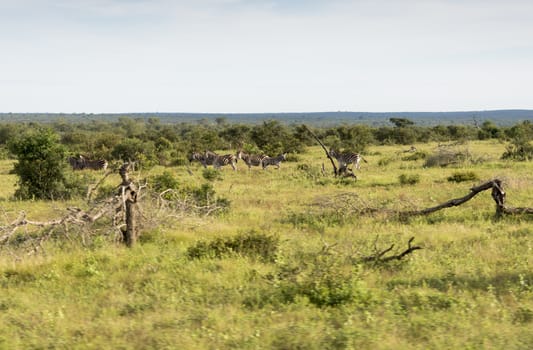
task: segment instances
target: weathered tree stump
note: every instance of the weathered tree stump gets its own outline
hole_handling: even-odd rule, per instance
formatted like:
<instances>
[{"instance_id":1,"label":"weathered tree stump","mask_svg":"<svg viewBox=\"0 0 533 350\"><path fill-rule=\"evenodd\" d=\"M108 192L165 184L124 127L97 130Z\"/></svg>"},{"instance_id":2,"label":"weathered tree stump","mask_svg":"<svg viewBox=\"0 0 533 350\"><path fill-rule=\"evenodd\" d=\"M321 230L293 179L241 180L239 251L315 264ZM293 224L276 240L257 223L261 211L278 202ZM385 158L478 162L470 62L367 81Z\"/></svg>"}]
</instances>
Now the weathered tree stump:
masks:
<instances>
[{"instance_id":1,"label":"weathered tree stump","mask_svg":"<svg viewBox=\"0 0 533 350\"><path fill-rule=\"evenodd\" d=\"M119 170L122 181L119 191L119 195L121 196L124 208L125 222L125 228L122 228L123 239L126 246L131 247L136 243L137 235L136 229L135 214L137 199L137 187L129 177L128 172L131 167L131 163L124 163Z\"/></svg>"}]
</instances>

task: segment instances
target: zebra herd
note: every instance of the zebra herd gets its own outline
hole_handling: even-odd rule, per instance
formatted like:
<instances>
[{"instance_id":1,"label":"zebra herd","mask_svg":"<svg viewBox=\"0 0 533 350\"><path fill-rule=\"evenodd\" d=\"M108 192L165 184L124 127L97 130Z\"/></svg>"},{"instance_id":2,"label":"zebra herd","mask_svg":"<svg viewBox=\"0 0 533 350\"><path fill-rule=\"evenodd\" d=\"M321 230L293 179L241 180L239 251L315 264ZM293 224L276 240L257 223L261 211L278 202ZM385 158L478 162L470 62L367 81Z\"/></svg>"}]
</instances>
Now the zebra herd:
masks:
<instances>
[{"instance_id":1,"label":"zebra herd","mask_svg":"<svg viewBox=\"0 0 533 350\"><path fill-rule=\"evenodd\" d=\"M202 153L198 152L192 152L189 157L189 162L197 161L201 163L204 168L212 166L216 169L220 169L224 166L230 165L234 171L238 170L236 164L239 159L243 160L250 171L253 165L265 169L269 166L274 166L279 170L282 161L286 161L287 157L287 153L282 153L275 157L271 157L263 154L251 154L240 150L235 154L228 154L220 155L214 152L208 150ZM97 170L106 170L108 166L108 162L104 159L91 160L79 154L77 157L70 156L68 160L73 170L82 170L86 169ZM350 152L340 152L330 148L329 153L330 157L335 158L341 168L345 168L351 163L358 171L360 168L360 161L368 162L359 154Z\"/></svg>"},{"instance_id":2,"label":"zebra herd","mask_svg":"<svg viewBox=\"0 0 533 350\"><path fill-rule=\"evenodd\" d=\"M198 161L206 168L211 164L216 170L226 165L230 165L234 171L237 170L236 164L239 159L243 160L250 171L253 166L259 166L265 169L269 166L275 166L279 170L281 162L286 160L287 152L274 157L270 157L262 154L261 155L245 153L243 150L239 150L236 155L231 154L219 155L217 153L210 151L205 151L204 153L194 152L189 156L189 162Z\"/></svg>"},{"instance_id":3,"label":"zebra herd","mask_svg":"<svg viewBox=\"0 0 533 350\"><path fill-rule=\"evenodd\" d=\"M275 157L270 157L263 154L252 154L239 150L236 155L231 154L219 155L217 153L210 151L205 151L204 153L194 152L189 156L189 162L198 161L206 168L211 165L218 170L223 166L230 164L233 170L237 169L236 164L238 159L242 159L250 171L253 165L265 169L269 166L275 166L279 170L281 162L286 160L287 153L282 153ZM339 152L332 148L331 148L328 153L330 157L336 158L340 168L345 168L352 163L356 170L360 170L360 161L368 162L358 153L348 152Z\"/></svg>"}]
</instances>

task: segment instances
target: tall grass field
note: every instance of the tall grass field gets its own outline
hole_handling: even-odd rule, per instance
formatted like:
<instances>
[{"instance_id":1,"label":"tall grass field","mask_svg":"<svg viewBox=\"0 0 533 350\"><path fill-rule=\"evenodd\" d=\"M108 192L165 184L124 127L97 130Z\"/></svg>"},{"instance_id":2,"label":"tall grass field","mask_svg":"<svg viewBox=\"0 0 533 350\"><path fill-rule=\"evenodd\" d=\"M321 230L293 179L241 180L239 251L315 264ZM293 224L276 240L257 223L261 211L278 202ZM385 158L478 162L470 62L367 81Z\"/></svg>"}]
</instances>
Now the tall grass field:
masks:
<instances>
[{"instance_id":1,"label":"tall grass field","mask_svg":"<svg viewBox=\"0 0 533 350\"><path fill-rule=\"evenodd\" d=\"M457 146L469 157L447 166L430 166L427 159L439 151L437 143L415 144L419 157L402 151L406 146L372 146L366 151L356 178L335 178L322 148L312 147L302 154L291 154L279 169L248 168L240 161L236 172L227 166L211 177L199 164L139 169L130 175L149 189L161 173L172 177L181 188L210 184L218 197L230 205L217 213L185 212L156 207L158 198L141 201L139 217L146 222L133 249L124 247L108 218L80 230L57 228L33 250L27 237L37 237L48 228L21 226L0 251L0 349L522 349L533 349L533 228L531 215L497 217L490 191L482 192L463 205L404 220L390 213L427 208L467 195L473 186L495 178L502 179L509 207L533 207L533 163L501 160L506 145L497 141L477 141ZM29 221L46 221L60 218L72 207L87 208L87 201L13 201L17 178L11 172L13 161L4 160L0 162L0 210L4 229L24 213ZM384 256L395 255L406 249L411 236L413 245L423 248L396 260L381 263L364 260L393 246ZM102 186L112 189L121 182L117 173L108 177ZM87 171L88 182L96 183L103 173Z\"/></svg>"}]
</instances>

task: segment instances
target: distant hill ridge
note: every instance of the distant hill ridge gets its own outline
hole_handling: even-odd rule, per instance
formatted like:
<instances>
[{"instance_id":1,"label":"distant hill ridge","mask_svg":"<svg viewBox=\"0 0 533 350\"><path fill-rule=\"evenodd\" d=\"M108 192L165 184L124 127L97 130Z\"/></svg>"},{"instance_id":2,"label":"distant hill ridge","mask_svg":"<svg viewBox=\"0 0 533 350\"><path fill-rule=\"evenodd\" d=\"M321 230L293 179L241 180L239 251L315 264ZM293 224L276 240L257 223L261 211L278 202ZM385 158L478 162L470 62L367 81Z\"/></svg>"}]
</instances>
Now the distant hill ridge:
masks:
<instances>
[{"instance_id":1,"label":"distant hill ridge","mask_svg":"<svg viewBox=\"0 0 533 350\"><path fill-rule=\"evenodd\" d=\"M460 111L444 112L350 112L346 111L326 112L259 113L182 113L178 112L164 113L100 113L96 114L90 113L0 113L0 122L50 122L61 120L76 122L95 120L117 120L121 117L140 118L144 119L156 118L165 123L208 121L214 121L219 117L231 123L260 123L265 120L277 120L290 124L297 124L304 123L323 126L347 123L353 123L366 124L375 126L390 125L389 118L407 118L419 125L458 124L469 124L480 123L487 120L491 121L498 125L512 125L525 120L533 120L533 110L514 109L512 110Z\"/></svg>"}]
</instances>

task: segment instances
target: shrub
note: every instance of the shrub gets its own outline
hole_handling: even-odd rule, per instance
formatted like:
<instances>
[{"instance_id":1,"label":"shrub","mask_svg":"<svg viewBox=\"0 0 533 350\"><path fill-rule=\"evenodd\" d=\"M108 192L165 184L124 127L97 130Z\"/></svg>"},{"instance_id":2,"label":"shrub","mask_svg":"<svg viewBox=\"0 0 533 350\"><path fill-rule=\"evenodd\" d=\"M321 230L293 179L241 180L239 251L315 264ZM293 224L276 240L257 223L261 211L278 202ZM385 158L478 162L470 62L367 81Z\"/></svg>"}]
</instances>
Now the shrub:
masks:
<instances>
[{"instance_id":1,"label":"shrub","mask_svg":"<svg viewBox=\"0 0 533 350\"><path fill-rule=\"evenodd\" d=\"M438 166L443 167L454 164L459 164L464 163L467 161L472 161L472 156L468 150L452 150L442 149L436 154L432 155L427 158L424 164L425 167L434 167Z\"/></svg>"},{"instance_id":2,"label":"shrub","mask_svg":"<svg viewBox=\"0 0 533 350\"><path fill-rule=\"evenodd\" d=\"M217 197L214 189L212 185L208 183L206 183L197 188L195 188L190 191L196 204L201 207L209 207L213 205L217 206L222 210L228 209L230 205L230 202L227 198Z\"/></svg>"},{"instance_id":3,"label":"shrub","mask_svg":"<svg viewBox=\"0 0 533 350\"><path fill-rule=\"evenodd\" d=\"M223 176L221 172L215 169L207 168L203 170L202 174L203 178L209 181L222 180Z\"/></svg>"},{"instance_id":4,"label":"shrub","mask_svg":"<svg viewBox=\"0 0 533 350\"><path fill-rule=\"evenodd\" d=\"M297 165L296 169L306 178L312 180L317 180L323 178L323 175L321 169L317 166L312 166L306 163L301 163Z\"/></svg>"},{"instance_id":5,"label":"shrub","mask_svg":"<svg viewBox=\"0 0 533 350\"><path fill-rule=\"evenodd\" d=\"M253 258L258 258L264 261L272 262L275 260L279 244L279 237L253 231L228 238L217 238L211 241L200 241L188 248L186 254L188 258L193 259L204 258L208 257L221 258L229 255L236 254Z\"/></svg>"},{"instance_id":6,"label":"shrub","mask_svg":"<svg viewBox=\"0 0 533 350\"><path fill-rule=\"evenodd\" d=\"M412 185L416 184L420 182L420 175L416 174L409 175L407 174L401 174L398 178L401 185Z\"/></svg>"},{"instance_id":7,"label":"shrub","mask_svg":"<svg viewBox=\"0 0 533 350\"><path fill-rule=\"evenodd\" d=\"M39 128L35 130L31 130L23 135L16 138L10 142L9 147L10 151L17 157L18 161L14 166L14 173L19 177L17 190L15 192L15 197L21 199L69 199L82 193L83 187L77 176L73 174L67 175L66 152L65 148L59 143L59 137L49 129L43 128Z\"/></svg>"},{"instance_id":8,"label":"shrub","mask_svg":"<svg viewBox=\"0 0 533 350\"><path fill-rule=\"evenodd\" d=\"M395 160L395 159L391 157L386 157L388 158L381 158L378 162L378 166L383 167L388 165Z\"/></svg>"},{"instance_id":9,"label":"shrub","mask_svg":"<svg viewBox=\"0 0 533 350\"><path fill-rule=\"evenodd\" d=\"M323 251L298 258L294 258L278 266L277 271L271 278L275 286L275 295L268 298L284 303L294 303L303 297L316 306L321 307L334 307L349 303L355 303L359 306L368 306L371 302L371 296L362 285L360 269L348 263L344 257L337 253Z\"/></svg>"},{"instance_id":10,"label":"shrub","mask_svg":"<svg viewBox=\"0 0 533 350\"><path fill-rule=\"evenodd\" d=\"M450 176L446 180L450 182L455 182L459 183L460 182L471 181L475 181L479 180L479 179L478 175L474 172L470 171L465 171L467 172L455 172Z\"/></svg>"},{"instance_id":11,"label":"shrub","mask_svg":"<svg viewBox=\"0 0 533 350\"><path fill-rule=\"evenodd\" d=\"M428 155L426 152L422 151L418 151L416 152L404 157L402 157L402 160L407 161L416 161L421 159L425 159L429 156Z\"/></svg>"},{"instance_id":12,"label":"shrub","mask_svg":"<svg viewBox=\"0 0 533 350\"><path fill-rule=\"evenodd\" d=\"M162 174L151 177L150 182L152 185L153 190L157 192L161 192L166 190L169 189L178 189L179 185L178 180L168 171L164 171Z\"/></svg>"},{"instance_id":13,"label":"shrub","mask_svg":"<svg viewBox=\"0 0 533 350\"><path fill-rule=\"evenodd\" d=\"M506 147L506 151L502 154L501 159L508 159L520 161L528 161L533 159L533 144L529 141L525 139L515 139L510 145Z\"/></svg>"}]
</instances>

